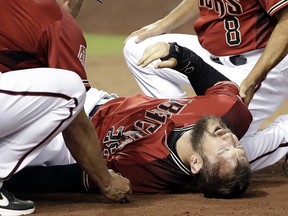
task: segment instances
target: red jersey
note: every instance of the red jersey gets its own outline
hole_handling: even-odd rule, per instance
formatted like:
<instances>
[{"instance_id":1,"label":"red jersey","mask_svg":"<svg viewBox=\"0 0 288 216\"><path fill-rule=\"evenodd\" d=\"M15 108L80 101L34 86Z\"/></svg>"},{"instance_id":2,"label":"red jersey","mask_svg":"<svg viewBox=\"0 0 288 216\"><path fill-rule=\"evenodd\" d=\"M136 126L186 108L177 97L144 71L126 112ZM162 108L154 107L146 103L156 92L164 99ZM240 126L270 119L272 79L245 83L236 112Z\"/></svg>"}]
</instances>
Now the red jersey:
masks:
<instances>
[{"instance_id":1,"label":"red jersey","mask_svg":"<svg viewBox=\"0 0 288 216\"><path fill-rule=\"evenodd\" d=\"M57 3L53 0L0 0L0 18L1 22L0 29L0 71L3 72L32 68L45 67L66 69L76 72L82 79L86 87L90 87L88 82L86 73L84 68L86 61L86 43L83 34L75 20L72 16L60 8Z\"/></svg>"},{"instance_id":2,"label":"red jersey","mask_svg":"<svg viewBox=\"0 0 288 216\"><path fill-rule=\"evenodd\" d=\"M224 0L220 1L216 0L198 0L199 5L200 15L194 26L200 42L202 46L212 54L218 56L234 55L265 47L274 28L277 23L277 19L274 15L275 13L288 5L288 1L278 0Z\"/></svg>"},{"instance_id":3,"label":"red jersey","mask_svg":"<svg viewBox=\"0 0 288 216\"><path fill-rule=\"evenodd\" d=\"M235 134L239 139L243 136L248 128L252 119L251 114L238 96L238 88L230 82L225 82L214 86L206 91L206 95L180 99L163 99L151 98L143 95L137 94L133 96L114 99L106 103L96 112L92 118L92 122L95 128L99 138L104 157L106 159L108 167L128 178L131 182L133 191L137 193L174 193L182 191L185 186L193 181L194 177L190 170L184 165L178 156L174 145L183 132L190 130L197 121L204 116L209 115L220 117Z\"/></svg>"}]
</instances>

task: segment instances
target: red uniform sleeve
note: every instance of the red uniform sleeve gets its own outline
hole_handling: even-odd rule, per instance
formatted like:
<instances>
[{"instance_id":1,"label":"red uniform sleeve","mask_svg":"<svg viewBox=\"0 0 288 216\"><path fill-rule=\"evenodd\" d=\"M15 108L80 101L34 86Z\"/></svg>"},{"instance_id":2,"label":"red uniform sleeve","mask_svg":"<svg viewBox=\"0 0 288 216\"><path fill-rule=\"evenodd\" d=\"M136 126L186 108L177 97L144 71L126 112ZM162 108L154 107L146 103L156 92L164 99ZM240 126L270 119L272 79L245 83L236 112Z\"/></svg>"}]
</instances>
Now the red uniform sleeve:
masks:
<instances>
[{"instance_id":1,"label":"red uniform sleeve","mask_svg":"<svg viewBox=\"0 0 288 216\"><path fill-rule=\"evenodd\" d=\"M76 72L82 79L86 87L90 87L90 86L87 80L87 76L85 71L86 59L86 42L82 33L76 22L73 17L69 14L63 13L62 20L57 21L51 24L47 30L44 33L41 39L40 43L43 47L43 50L47 50L48 66L52 68L60 68L70 70Z\"/></svg>"},{"instance_id":2,"label":"red uniform sleeve","mask_svg":"<svg viewBox=\"0 0 288 216\"><path fill-rule=\"evenodd\" d=\"M247 131L252 120L252 116L246 105L243 102L239 95L239 87L232 82L227 81L218 83L213 87L209 88L206 92L205 97L212 97L215 103L210 102L207 106L214 104L213 108L215 112L222 110L225 114L221 116L221 118L235 135L240 139L242 138Z\"/></svg>"},{"instance_id":3,"label":"red uniform sleeve","mask_svg":"<svg viewBox=\"0 0 288 216\"><path fill-rule=\"evenodd\" d=\"M53 0L44 0L46 1L32 0L26 1L12 0L6 1L0 0L1 4L0 11L0 20L8 20L1 23L0 32L0 71L4 73L9 71L45 67L66 69L77 73L82 79L88 89L90 86L87 80L87 76L85 72L86 54L86 42L80 28L73 17L68 13L61 9L57 3Z\"/></svg>"},{"instance_id":4,"label":"red uniform sleeve","mask_svg":"<svg viewBox=\"0 0 288 216\"><path fill-rule=\"evenodd\" d=\"M269 15L272 16L277 12L283 8L288 6L288 2L287 1L271 0L259 0L259 2L260 2L262 6Z\"/></svg>"}]
</instances>

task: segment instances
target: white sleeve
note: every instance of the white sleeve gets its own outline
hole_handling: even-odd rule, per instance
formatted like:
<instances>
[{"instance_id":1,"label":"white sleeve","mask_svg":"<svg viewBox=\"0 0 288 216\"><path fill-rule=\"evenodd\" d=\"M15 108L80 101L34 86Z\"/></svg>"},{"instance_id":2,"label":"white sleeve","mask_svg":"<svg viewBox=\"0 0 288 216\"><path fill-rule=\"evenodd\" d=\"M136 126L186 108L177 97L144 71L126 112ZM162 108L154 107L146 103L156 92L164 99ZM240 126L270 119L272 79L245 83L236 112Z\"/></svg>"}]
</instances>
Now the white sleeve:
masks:
<instances>
[{"instance_id":1,"label":"white sleeve","mask_svg":"<svg viewBox=\"0 0 288 216\"><path fill-rule=\"evenodd\" d=\"M265 129L254 134L254 136L247 139L241 141L246 152L251 165L251 170L255 171L266 167L272 165L280 160L287 154L288 150L288 115L283 115L278 117L275 121L266 127Z\"/></svg>"},{"instance_id":2,"label":"white sleeve","mask_svg":"<svg viewBox=\"0 0 288 216\"><path fill-rule=\"evenodd\" d=\"M95 106L96 105L101 105L105 103L110 100L119 97L114 93L110 94L102 90L99 90L95 88L91 88L87 91L86 96L86 98L84 106L85 112L88 115Z\"/></svg>"}]
</instances>

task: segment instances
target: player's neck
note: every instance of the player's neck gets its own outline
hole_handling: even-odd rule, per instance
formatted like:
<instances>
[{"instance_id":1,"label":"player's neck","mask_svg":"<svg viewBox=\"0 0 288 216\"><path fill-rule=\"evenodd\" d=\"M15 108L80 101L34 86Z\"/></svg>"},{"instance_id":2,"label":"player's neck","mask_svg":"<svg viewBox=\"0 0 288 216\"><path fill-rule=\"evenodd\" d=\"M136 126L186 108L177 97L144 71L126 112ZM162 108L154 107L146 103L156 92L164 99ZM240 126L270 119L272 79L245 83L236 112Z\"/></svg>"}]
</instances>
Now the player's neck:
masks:
<instances>
[{"instance_id":1,"label":"player's neck","mask_svg":"<svg viewBox=\"0 0 288 216\"><path fill-rule=\"evenodd\" d=\"M191 135L190 131L187 131L177 140L176 145L176 150L181 160L186 166L186 167L190 169L190 159L193 152L194 151L191 144Z\"/></svg>"}]
</instances>

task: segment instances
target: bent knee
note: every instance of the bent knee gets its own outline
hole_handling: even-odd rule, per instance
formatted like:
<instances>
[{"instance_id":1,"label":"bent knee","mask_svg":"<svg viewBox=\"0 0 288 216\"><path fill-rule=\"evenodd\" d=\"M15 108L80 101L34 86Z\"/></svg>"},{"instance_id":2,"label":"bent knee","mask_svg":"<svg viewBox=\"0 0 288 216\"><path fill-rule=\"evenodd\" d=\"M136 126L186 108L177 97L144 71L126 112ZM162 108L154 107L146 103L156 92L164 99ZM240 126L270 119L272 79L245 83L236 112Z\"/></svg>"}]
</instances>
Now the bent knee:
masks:
<instances>
[{"instance_id":1,"label":"bent knee","mask_svg":"<svg viewBox=\"0 0 288 216\"><path fill-rule=\"evenodd\" d=\"M141 50L141 46L140 45L135 43L135 37L129 38L126 42L124 46L123 51L124 57L127 62L128 63L135 64L141 56L142 52Z\"/></svg>"},{"instance_id":2,"label":"bent knee","mask_svg":"<svg viewBox=\"0 0 288 216\"><path fill-rule=\"evenodd\" d=\"M85 105L84 104L86 96L86 89L84 84L83 81L78 74L72 71L60 69L58 69L62 71L60 71L62 82L61 83L61 88L60 92L69 96L69 97L77 99L78 103L81 107Z\"/></svg>"}]
</instances>

